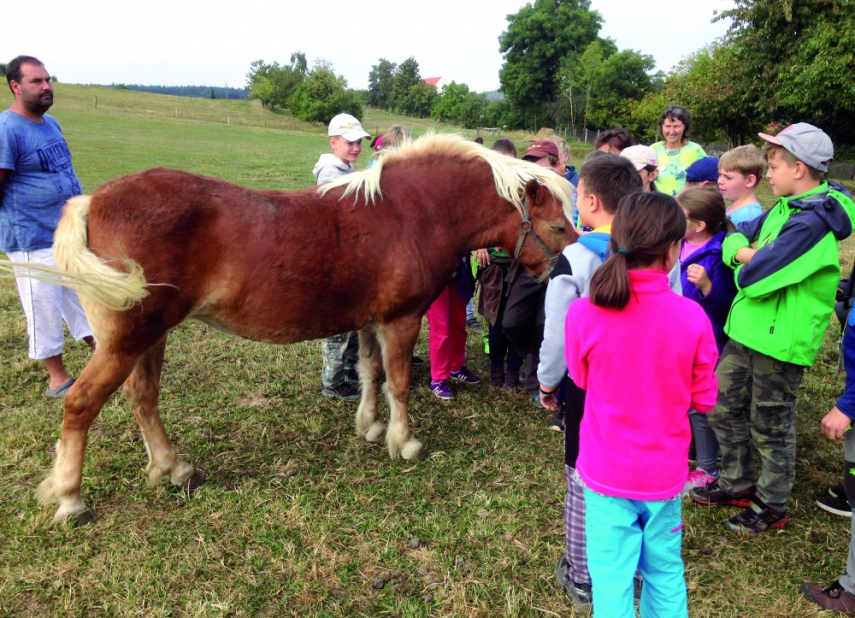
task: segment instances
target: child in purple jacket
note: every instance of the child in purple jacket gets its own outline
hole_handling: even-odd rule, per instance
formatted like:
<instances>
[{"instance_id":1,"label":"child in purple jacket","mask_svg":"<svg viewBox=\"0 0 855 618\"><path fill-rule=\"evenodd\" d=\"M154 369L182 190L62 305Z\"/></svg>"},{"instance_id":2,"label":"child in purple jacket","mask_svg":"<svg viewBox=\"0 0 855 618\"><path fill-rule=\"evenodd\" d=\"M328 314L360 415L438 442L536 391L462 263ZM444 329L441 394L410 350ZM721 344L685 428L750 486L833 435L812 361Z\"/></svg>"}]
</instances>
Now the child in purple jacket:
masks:
<instances>
[{"instance_id":1,"label":"child in purple jacket","mask_svg":"<svg viewBox=\"0 0 855 618\"><path fill-rule=\"evenodd\" d=\"M711 321L719 355L728 339L724 329L732 302L737 293L733 270L722 261L722 243L726 233L734 229L726 213L726 205L719 191L706 188L692 188L676 197L686 216L687 228L681 249L681 279L683 296L691 299L701 305ZM689 414L694 434L696 454L696 469L688 476L687 487L705 486L718 477L717 459L718 443L705 415L690 409Z\"/></svg>"}]
</instances>

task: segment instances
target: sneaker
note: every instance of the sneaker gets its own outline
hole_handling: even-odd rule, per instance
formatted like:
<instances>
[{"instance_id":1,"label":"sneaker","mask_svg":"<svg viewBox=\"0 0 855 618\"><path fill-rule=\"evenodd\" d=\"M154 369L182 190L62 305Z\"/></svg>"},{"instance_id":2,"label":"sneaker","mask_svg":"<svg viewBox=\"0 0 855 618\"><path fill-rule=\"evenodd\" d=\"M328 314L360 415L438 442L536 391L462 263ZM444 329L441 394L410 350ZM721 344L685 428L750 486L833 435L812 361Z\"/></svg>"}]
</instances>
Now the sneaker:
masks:
<instances>
[{"instance_id":1,"label":"sneaker","mask_svg":"<svg viewBox=\"0 0 855 618\"><path fill-rule=\"evenodd\" d=\"M685 489L687 491L697 487L706 487L717 479L702 469L697 469L691 472L690 472L687 478Z\"/></svg>"},{"instance_id":2,"label":"sneaker","mask_svg":"<svg viewBox=\"0 0 855 618\"><path fill-rule=\"evenodd\" d=\"M490 382L493 387L501 388L505 382L505 371L503 365L493 365L491 362L490 375Z\"/></svg>"},{"instance_id":3,"label":"sneaker","mask_svg":"<svg viewBox=\"0 0 855 618\"><path fill-rule=\"evenodd\" d=\"M764 505L756 496L750 505L737 515L725 522L725 528L731 531L757 535L767 531L781 528L787 524L787 511L779 512Z\"/></svg>"},{"instance_id":4,"label":"sneaker","mask_svg":"<svg viewBox=\"0 0 855 618\"><path fill-rule=\"evenodd\" d=\"M822 608L835 610L850 615L855 615L855 595L847 591L840 585L839 581L835 581L834 583L824 589L822 585L816 584L802 584L799 589L802 594L811 602L816 604Z\"/></svg>"},{"instance_id":5,"label":"sneaker","mask_svg":"<svg viewBox=\"0 0 855 618\"><path fill-rule=\"evenodd\" d=\"M360 391L350 383L344 381L340 386L334 387L323 387L322 394L325 396L338 398L347 401L358 401L361 397Z\"/></svg>"},{"instance_id":6,"label":"sneaker","mask_svg":"<svg viewBox=\"0 0 855 618\"><path fill-rule=\"evenodd\" d=\"M713 482L703 487L696 487L690 491L691 498L698 503L710 506L737 506L746 507L750 504L754 494L754 486L739 494L732 494L719 487L719 479L715 479Z\"/></svg>"},{"instance_id":7,"label":"sneaker","mask_svg":"<svg viewBox=\"0 0 855 618\"><path fill-rule=\"evenodd\" d=\"M551 421L549 427L550 430L558 432L563 433L565 429L565 421L563 409L559 409Z\"/></svg>"},{"instance_id":8,"label":"sneaker","mask_svg":"<svg viewBox=\"0 0 855 618\"><path fill-rule=\"evenodd\" d=\"M481 325L474 316L467 319L467 328L474 331L482 331L483 329Z\"/></svg>"},{"instance_id":9,"label":"sneaker","mask_svg":"<svg viewBox=\"0 0 855 618\"><path fill-rule=\"evenodd\" d=\"M821 508L835 515L852 518L852 509L848 501L845 497L834 497L830 495L825 496L821 496L816 500L816 504Z\"/></svg>"},{"instance_id":10,"label":"sneaker","mask_svg":"<svg viewBox=\"0 0 855 618\"><path fill-rule=\"evenodd\" d=\"M474 375L464 364L459 370L452 370L450 375L452 379L453 379L468 383L473 384L479 383L481 380L478 376Z\"/></svg>"},{"instance_id":11,"label":"sneaker","mask_svg":"<svg viewBox=\"0 0 855 618\"><path fill-rule=\"evenodd\" d=\"M835 498L846 499L845 490L843 485L833 486L828 488L828 495Z\"/></svg>"},{"instance_id":12,"label":"sneaker","mask_svg":"<svg viewBox=\"0 0 855 618\"><path fill-rule=\"evenodd\" d=\"M519 372L515 372L507 371L504 382L502 388L506 390L517 390L520 385L520 376Z\"/></svg>"},{"instance_id":13,"label":"sneaker","mask_svg":"<svg viewBox=\"0 0 855 618\"><path fill-rule=\"evenodd\" d=\"M592 588L590 584L578 584L569 578L569 564L566 558L566 554L563 553L557 564L555 571L558 582L563 589L575 612L582 615L589 615L592 610Z\"/></svg>"},{"instance_id":14,"label":"sneaker","mask_svg":"<svg viewBox=\"0 0 855 618\"><path fill-rule=\"evenodd\" d=\"M411 365L415 367L416 366L421 366L425 364L425 360L415 355L412 355Z\"/></svg>"},{"instance_id":15,"label":"sneaker","mask_svg":"<svg viewBox=\"0 0 855 618\"><path fill-rule=\"evenodd\" d=\"M456 397L449 387L448 380L431 381L431 389L432 393L441 399L446 400L450 400Z\"/></svg>"}]
</instances>

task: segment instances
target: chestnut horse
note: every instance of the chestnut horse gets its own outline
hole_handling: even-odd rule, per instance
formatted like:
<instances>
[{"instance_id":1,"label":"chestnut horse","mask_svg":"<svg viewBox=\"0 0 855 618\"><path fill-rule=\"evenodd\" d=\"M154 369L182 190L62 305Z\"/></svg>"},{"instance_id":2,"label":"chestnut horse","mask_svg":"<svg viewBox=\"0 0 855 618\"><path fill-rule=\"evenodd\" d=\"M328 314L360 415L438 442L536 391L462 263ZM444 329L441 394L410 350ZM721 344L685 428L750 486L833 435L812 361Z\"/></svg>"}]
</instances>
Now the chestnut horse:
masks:
<instances>
[{"instance_id":1,"label":"chestnut horse","mask_svg":"<svg viewBox=\"0 0 855 618\"><path fill-rule=\"evenodd\" d=\"M257 341L286 344L359 329L362 396L356 415L356 434L373 442L385 439L391 458L422 459L426 452L407 426L411 359L425 312L453 274L459 257L479 247L499 246L518 255L523 266L540 276L575 235L565 216L573 189L556 173L503 155L455 136L429 135L385 155L372 169L348 175L322 187L290 192L250 190L222 180L174 170L153 169L108 181L90 195L73 198L67 204L55 236L56 272L29 276L58 276L63 284L78 290L98 344L95 353L65 397L63 425L53 470L37 490L42 503L58 503L55 522L73 517L82 524L95 518L80 496L87 431L106 401L121 385L141 429L149 460L146 471L152 484L166 477L174 484L193 488L203 481L191 465L180 460L157 413L161 371L168 331L190 317L219 329ZM385 369L390 410L389 429L378 419L377 393Z\"/></svg>"}]
</instances>

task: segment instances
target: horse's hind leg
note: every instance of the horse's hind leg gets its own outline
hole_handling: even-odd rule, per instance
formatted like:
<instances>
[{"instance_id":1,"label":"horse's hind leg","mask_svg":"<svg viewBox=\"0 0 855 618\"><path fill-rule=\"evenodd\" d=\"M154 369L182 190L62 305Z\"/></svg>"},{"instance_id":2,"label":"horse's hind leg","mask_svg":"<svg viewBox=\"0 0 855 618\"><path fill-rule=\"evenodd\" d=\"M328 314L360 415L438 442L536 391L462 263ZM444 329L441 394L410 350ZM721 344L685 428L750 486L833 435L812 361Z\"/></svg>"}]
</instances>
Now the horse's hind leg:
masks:
<instances>
[{"instance_id":1,"label":"horse's hind leg","mask_svg":"<svg viewBox=\"0 0 855 618\"><path fill-rule=\"evenodd\" d=\"M80 525L94 520L94 513L88 509L81 497L82 471L89 428L106 401L118 388L133 368L136 358L132 356L111 354L103 346L99 346L75 383L69 390L64 400L64 413L61 437L57 445L56 457L52 471L36 490L41 504L57 503L59 507L54 516L54 521L59 523L74 517Z\"/></svg>"},{"instance_id":2,"label":"horse's hind leg","mask_svg":"<svg viewBox=\"0 0 855 618\"><path fill-rule=\"evenodd\" d=\"M359 330L360 352L359 372L362 389L362 395L356 415L356 432L358 436L363 436L368 442L376 442L381 441L385 433L385 426L378 418L378 399L377 392L383 369L381 350L374 324Z\"/></svg>"},{"instance_id":3,"label":"horse's hind leg","mask_svg":"<svg viewBox=\"0 0 855 618\"><path fill-rule=\"evenodd\" d=\"M141 356L123 386L123 393L131 405L142 433L149 461L146 470L150 484L154 484L167 477L173 485L189 487L193 490L205 480L196 473L192 466L182 461L169 440L158 411L158 401L160 390L160 381L167 335L165 335Z\"/></svg>"},{"instance_id":4,"label":"horse's hind leg","mask_svg":"<svg viewBox=\"0 0 855 618\"><path fill-rule=\"evenodd\" d=\"M427 455L420 442L412 436L408 423L408 409L412 362L412 356L421 326L421 316L409 316L381 326L378 333L382 348L383 358L387 376L387 392L390 408L390 420L386 438L387 447L392 458L402 457L408 460L424 460Z\"/></svg>"}]
</instances>

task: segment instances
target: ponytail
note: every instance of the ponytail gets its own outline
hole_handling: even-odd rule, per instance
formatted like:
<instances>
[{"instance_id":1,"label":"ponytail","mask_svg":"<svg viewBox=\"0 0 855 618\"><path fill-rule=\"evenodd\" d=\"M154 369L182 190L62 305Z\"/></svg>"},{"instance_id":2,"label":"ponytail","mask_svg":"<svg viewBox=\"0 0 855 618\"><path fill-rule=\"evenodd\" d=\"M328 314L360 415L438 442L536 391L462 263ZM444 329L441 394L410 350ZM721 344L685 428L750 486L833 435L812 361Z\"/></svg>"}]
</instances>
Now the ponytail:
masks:
<instances>
[{"instance_id":1,"label":"ponytail","mask_svg":"<svg viewBox=\"0 0 855 618\"><path fill-rule=\"evenodd\" d=\"M629 264L630 255L622 251L616 251L600 268L595 271L590 284L590 298L593 305L604 307L622 309L628 304L630 295ZM611 241L611 247L614 251L614 241Z\"/></svg>"},{"instance_id":2,"label":"ponytail","mask_svg":"<svg viewBox=\"0 0 855 618\"><path fill-rule=\"evenodd\" d=\"M673 244L682 240L686 230L686 219L682 210L673 197L660 193L634 193L621 199L613 221L610 248L613 254L593 275L590 286L590 302L596 306L621 310L629 304L631 289L629 270L642 269L651 265L658 259L666 257Z\"/></svg>"}]
</instances>

